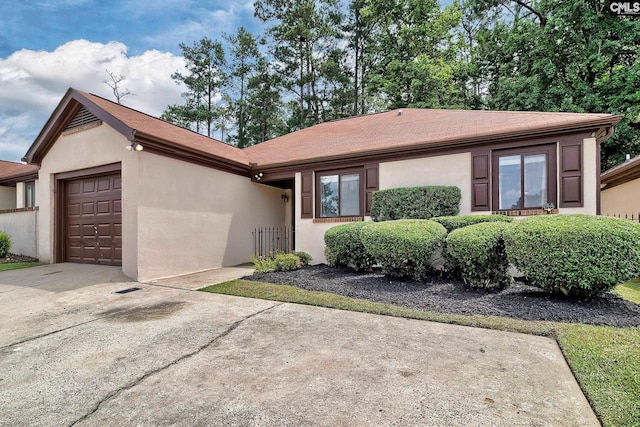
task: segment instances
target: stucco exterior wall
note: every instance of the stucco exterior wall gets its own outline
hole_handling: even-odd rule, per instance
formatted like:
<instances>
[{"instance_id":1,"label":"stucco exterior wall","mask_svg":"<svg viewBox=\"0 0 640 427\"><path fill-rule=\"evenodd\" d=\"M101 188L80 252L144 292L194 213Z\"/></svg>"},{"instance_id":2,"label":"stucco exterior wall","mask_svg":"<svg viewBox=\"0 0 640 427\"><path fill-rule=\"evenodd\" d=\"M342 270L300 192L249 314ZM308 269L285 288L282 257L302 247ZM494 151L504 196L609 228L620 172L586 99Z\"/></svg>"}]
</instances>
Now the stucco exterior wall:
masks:
<instances>
[{"instance_id":1,"label":"stucco exterior wall","mask_svg":"<svg viewBox=\"0 0 640 427\"><path fill-rule=\"evenodd\" d=\"M285 226L286 207L281 198L282 190L264 185L251 182L248 178L144 152L139 154L138 221L138 280L142 281L223 266L235 265L249 261L253 250L252 229L259 226Z\"/></svg>"},{"instance_id":2,"label":"stucco exterior wall","mask_svg":"<svg viewBox=\"0 0 640 427\"><path fill-rule=\"evenodd\" d=\"M13 209L17 208L16 201L16 187L0 186L0 210Z\"/></svg>"},{"instance_id":3,"label":"stucco exterior wall","mask_svg":"<svg viewBox=\"0 0 640 427\"><path fill-rule=\"evenodd\" d=\"M135 213L137 204L136 196L137 177L136 162L138 153L127 150L126 146L130 144L125 137L106 124L97 127L66 135L62 135L43 158L36 187L36 200L39 207L38 224L38 251L41 262L54 262L55 188L55 174L121 162L122 173L123 229L123 273L135 279L137 275L137 256L132 231L136 230L137 217Z\"/></svg>"},{"instance_id":4,"label":"stucco exterior wall","mask_svg":"<svg viewBox=\"0 0 640 427\"><path fill-rule=\"evenodd\" d=\"M471 214L471 153L466 153L447 155L379 163L379 189L431 185L455 185L461 189L460 215ZM313 258L312 263L315 264L327 262L324 255L324 234L326 230L342 223L314 223L312 219L302 219L300 214L301 210L301 173L295 173L296 205L296 250L308 252ZM371 220L368 216L364 220ZM313 189L315 193L315 185Z\"/></svg>"},{"instance_id":5,"label":"stucco exterior wall","mask_svg":"<svg viewBox=\"0 0 640 427\"><path fill-rule=\"evenodd\" d=\"M640 214L640 179L636 179L605 190L601 191L601 214L607 216L619 215L623 217L626 215L630 218L632 214L636 219Z\"/></svg>"},{"instance_id":6,"label":"stucco exterior wall","mask_svg":"<svg viewBox=\"0 0 640 427\"><path fill-rule=\"evenodd\" d=\"M466 153L428 157L390 162L380 163L379 168L379 190L401 187L406 187L434 185L458 186L461 191L460 215L471 214L471 153Z\"/></svg>"},{"instance_id":7,"label":"stucco exterior wall","mask_svg":"<svg viewBox=\"0 0 640 427\"><path fill-rule=\"evenodd\" d=\"M10 252L16 254L30 256L38 259L37 236L37 219L38 211L30 209L28 210L21 210L13 212L0 213L0 230L6 233L10 236L12 245Z\"/></svg>"},{"instance_id":8,"label":"stucco exterior wall","mask_svg":"<svg viewBox=\"0 0 640 427\"><path fill-rule=\"evenodd\" d=\"M595 215L597 212L597 199L599 191L597 180L600 173L598 169L598 157L597 143L595 138L585 138L583 141L583 171L583 207L573 208L559 208L559 214L588 214ZM558 177L560 177L560 154L558 150L558 160L557 164L558 170ZM561 178L558 178L558 195L560 195Z\"/></svg>"}]
</instances>

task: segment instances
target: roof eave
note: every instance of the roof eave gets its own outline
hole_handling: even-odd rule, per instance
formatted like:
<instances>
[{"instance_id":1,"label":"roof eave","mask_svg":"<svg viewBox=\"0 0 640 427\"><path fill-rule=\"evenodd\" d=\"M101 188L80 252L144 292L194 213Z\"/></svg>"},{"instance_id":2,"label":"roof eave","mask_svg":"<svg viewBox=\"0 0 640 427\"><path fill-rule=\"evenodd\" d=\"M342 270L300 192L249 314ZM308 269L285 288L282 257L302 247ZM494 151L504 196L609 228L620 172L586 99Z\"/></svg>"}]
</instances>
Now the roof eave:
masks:
<instances>
[{"instance_id":1,"label":"roof eave","mask_svg":"<svg viewBox=\"0 0 640 427\"><path fill-rule=\"evenodd\" d=\"M164 139L138 131L135 135L135 141L143 145L145 151L170 157L234 173L239 175L248 176L250 169L248 162L244 163L229 159L225 157L216 155L199 150L180 145Z\"/></svg>"}]
</instances>

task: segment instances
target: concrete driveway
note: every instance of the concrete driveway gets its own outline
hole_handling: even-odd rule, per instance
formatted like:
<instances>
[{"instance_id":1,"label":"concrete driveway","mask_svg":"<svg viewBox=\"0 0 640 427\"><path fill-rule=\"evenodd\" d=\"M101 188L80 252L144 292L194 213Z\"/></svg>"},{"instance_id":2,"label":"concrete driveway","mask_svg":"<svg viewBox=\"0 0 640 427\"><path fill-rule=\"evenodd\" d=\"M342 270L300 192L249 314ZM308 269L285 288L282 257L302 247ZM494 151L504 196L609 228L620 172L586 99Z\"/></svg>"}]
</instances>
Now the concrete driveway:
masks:
<instances>
[{"instance_id":1,"label":"concrete driveway","mask_svg":"<svg viewBox=\"0 0 640 427\"><path fill-rule=\"evenodd\" d=\"M207 283L207 274L213 281L215 272L150 284L132 283L115 267L60 264L0 273L0 426L128 425L159 425L366 426L370 425L575 426L599 425L555 342L547 338L335 310L195 292L189 282ZM143 289L125 294L113 292L135 286Z\"/></svg>"}]
</instances>

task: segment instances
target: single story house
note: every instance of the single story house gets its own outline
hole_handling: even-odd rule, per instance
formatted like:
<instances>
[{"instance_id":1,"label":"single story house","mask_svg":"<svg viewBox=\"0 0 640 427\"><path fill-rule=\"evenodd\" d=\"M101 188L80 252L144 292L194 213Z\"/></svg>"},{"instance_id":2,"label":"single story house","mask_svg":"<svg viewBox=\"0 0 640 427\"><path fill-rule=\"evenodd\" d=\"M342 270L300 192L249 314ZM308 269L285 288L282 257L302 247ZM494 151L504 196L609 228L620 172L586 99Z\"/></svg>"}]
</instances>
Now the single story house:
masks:
<instances>
[{"instance_id":1,"label":"single story house","mask_svg":"<svg viewBox=\"0 0 640 427\"><path fill-rule=\"evenodd\" d=\"M39 204L38 251L42 262L80 262L122 265L125 275L140 281L247 262L254 250L253 230L257 227L290 226L294 231L294 249L309 252L316 262L324 262L323 233L338 222L367 220L373 192L380 189L424 185L456 185L462 190L461 214L501 212L519 216L543 213L545 208L564 213L598 213L600 200L599 144L611 136L619 115L595 114L404 109L327 122L241 150L91 94L70 88L22 160L40 167L36 195Z\"/></svg>"},{"instance_id":2,"label":"single story house","mask_svg":"<svg viewBox=\"0 0 640 427\"><path fill-rule=\"evenodd\" d=\"M0 161L0 231L7 233L12 241L11 253L34 257L38 257L36 240L37 212L35 196L38 173L38 167L34 165L28 165L6 161Z\"/></svg>"},{"instance_id":3,"label":"single story house","mask_svg":"<svg viewBox=\"0 0 640 427\"><path fill-rule=\"evenodd\" d=\"M606 171L601 174L601 214L607 216L617 216L636 220L640 221L640 155L622 163Z\"/></svg>"}]
</instances>

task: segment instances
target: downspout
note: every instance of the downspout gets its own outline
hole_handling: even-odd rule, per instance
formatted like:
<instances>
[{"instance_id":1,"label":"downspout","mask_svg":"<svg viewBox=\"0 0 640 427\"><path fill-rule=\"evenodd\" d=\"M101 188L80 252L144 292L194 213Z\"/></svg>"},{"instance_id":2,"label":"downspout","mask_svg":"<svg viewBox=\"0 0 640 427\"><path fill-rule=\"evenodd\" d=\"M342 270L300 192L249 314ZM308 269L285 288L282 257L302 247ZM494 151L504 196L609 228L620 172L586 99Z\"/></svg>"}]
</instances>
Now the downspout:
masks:
<instances>
[{"instance_id":1,"label":"downspout","mask_svg":"<svg viewBox=\"0 0 640 427\"><path fill-rule=\"evenodd\" d=\"M607 140L614 134L614 126L609 126L604 129L604 130L600 135L596 136L596 141L599 145Z\"/></svg>"}]
</instances>

